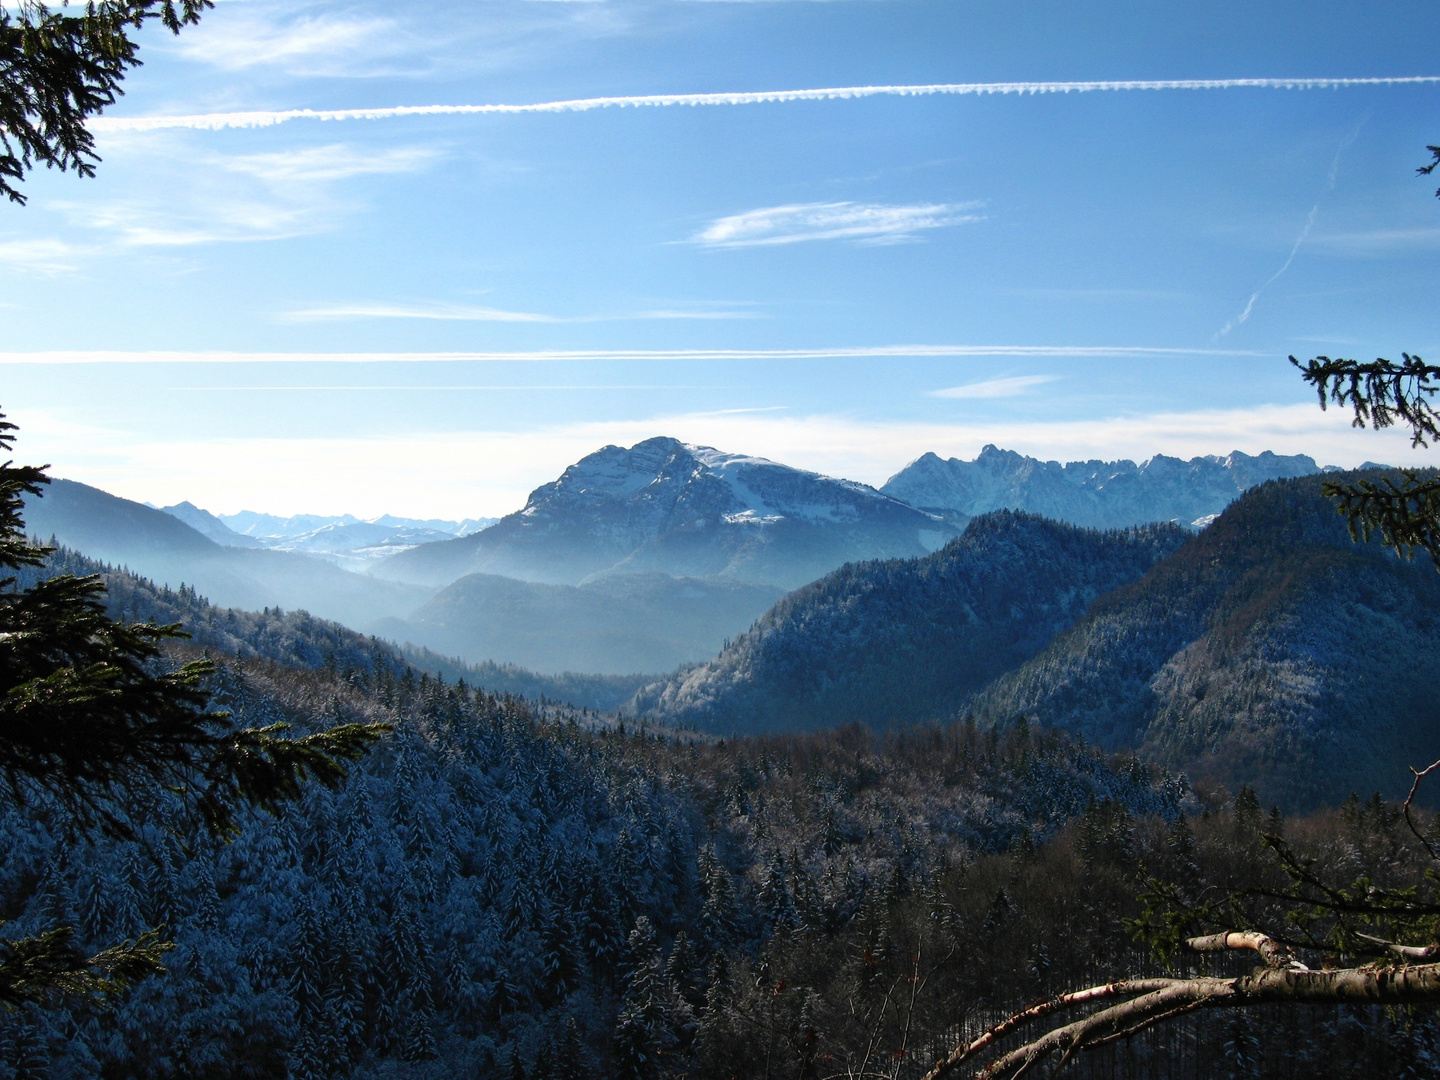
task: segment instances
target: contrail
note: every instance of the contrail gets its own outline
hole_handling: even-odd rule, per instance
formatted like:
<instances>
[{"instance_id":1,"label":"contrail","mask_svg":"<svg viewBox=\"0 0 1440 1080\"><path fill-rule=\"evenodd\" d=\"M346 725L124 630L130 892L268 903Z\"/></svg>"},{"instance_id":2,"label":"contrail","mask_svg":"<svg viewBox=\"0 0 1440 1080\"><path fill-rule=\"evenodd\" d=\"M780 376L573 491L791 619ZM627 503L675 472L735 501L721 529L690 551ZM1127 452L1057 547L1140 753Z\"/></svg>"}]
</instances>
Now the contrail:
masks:
<instances>
[{"instance_id":1,"label":"contrail","mask_svg":"<svg viewBox=\"0 0 1440 1080\"><path fill-rule=\"evenodd\" d=\"M1360 78L1248 78L1201 80L1166 80L1011 82L872 86L745 92L598 97L526 104L433 105L331 110L297 109L160 116L102 117L89 120L88 127L94 132L146 131L170 128L207 129L266 127L298 119L322 120L372 120L416 116L582 112L601 108L740 105L802 101L852 99L881 96L984 95L1027 95L1127 91L1258 89L1339 89L1347 87L1440 84L1440 75Z\"/></svg>"},{"instance_id":2,"label":"contrail","mask_svg":"<svg viewBox=\"0 0 1440 1080\"><path fill-rule=\"evenodd\" d=\"M1324 187L1308 214L1306 221L1287 258L1278 270L1251 295L1242 312L1225 323L1211 340L1216 341L1228 335L1231 330L1247 321L1262 293L1278 280L1289 268L1313 229L1324 195L1334 189L1340 160L1343 153L1357 138L1363 125L1363 120L1351 133L1342 140L1332 161Z\"/></svg>"}]
</instances>

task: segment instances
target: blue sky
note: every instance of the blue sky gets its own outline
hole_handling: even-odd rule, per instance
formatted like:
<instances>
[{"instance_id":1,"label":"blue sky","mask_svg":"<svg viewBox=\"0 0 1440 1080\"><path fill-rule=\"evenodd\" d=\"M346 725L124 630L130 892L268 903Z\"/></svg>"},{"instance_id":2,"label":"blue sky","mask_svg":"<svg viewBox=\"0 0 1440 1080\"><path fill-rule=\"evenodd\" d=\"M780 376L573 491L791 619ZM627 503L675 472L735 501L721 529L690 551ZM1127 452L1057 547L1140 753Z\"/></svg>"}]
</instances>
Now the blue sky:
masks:
<instances>
[{"instance_id":1,"label":"blue sky","mask_svg":"<svg viewBox=\"0 0 1440 1080\"><path fill-rule=\"evenodd\" d=\"M507 512L571 461L603 444L667 434L878 484L924 450L971 458L987 441L1050 459L1274 451L1308 453L1325 463L1437 461L1396 436L1351 431L1341 415L1320 413L1284 357L1439 355L1440 201L1414 171L1440 136L1440 86L1433 82L1320 88L1094 89L1084 93L902 95L272 122L285 111L539 103L596 98L1008 82L1389 78L1439 75L1440 8L1428 3L1163 3L684 0L385 5L227 0L180 38L147 32L141 67L96 133L104 160L96 180L43 172L28 183L29 207L0 207L1 405L23 425L19 456L129 497L212 508L458 517Z\"/></svg>"}]
</instances>

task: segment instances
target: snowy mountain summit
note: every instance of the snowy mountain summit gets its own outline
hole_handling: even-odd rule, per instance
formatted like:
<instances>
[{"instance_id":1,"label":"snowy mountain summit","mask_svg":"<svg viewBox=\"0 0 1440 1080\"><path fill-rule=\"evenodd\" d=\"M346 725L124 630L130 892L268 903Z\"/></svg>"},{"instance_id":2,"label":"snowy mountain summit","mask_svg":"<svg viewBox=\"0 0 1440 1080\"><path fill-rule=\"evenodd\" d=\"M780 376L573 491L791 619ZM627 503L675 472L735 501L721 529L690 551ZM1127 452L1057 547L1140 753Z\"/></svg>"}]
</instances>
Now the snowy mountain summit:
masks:
<instances>
[{"instance_id":1,"label":"snowy mountain summit","mask_svg":"<svg viewBox=\"0 0 1440 1080\"><path fill-rule=\"evenodd\" d=\"M606 446L566 469L559 478L534 490L523 509L474 536L413 549L388 561L380 571L383 575L436 585L476 571L534 580L573 583L596 573L661 571L677 576L721 576L794 588L850 560L925 554L955 532L941 520L865 485L789 467L764 459L656 437L630 447Z\"/></svg>"}]
</instances>

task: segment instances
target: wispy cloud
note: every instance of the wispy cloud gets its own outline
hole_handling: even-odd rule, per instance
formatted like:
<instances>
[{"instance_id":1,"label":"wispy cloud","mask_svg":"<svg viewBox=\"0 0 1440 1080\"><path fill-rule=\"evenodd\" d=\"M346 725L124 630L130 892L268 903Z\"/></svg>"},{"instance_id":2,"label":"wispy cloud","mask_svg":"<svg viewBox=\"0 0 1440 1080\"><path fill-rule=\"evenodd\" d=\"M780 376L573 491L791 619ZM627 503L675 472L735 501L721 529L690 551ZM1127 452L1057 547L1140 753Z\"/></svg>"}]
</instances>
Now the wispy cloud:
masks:
<instances>
[{"instance_id":1,"label":"wispy cloud","mask_svg":"<svg viewBox=\"0 0 1440 1080\"><path fill-rule=\"evenodd\" d=\"M59 202L52 204L78 224L108 234L114 243L126 247L180 248L210 243L273 240L323 231L357 204L335 190L338 183L363 176L408 173L422 170L439 156L432 148L405 147L363 152L342 143L271 153L231 155L206 154L188 166L196 181L171 187L169 196L83 203ZM126 146L123 153L146 152L146 146Z\"/></svg>"},{"instance_id":2,"label":"wispy cloud","mask_svg":"<svg viewBox=\"0 0 1440 1080\"><path fill-rule=\"evenodd\" d=\"M1001 295L1031 297L1043 299L1084 301L1137 300L1173 300L1192 299L1195 293L1179 290L1132 288L1054 288L1024 287L997 290Z\"/></svg>"},{"instance_id":3,"label":"wispy cloud","mask_svg":"<svg viewBox=\"0 0 1440 1080\"><path fill-rule=\"evenodd\" d=\"M879 359L953 357L1157 358L1214 356L1278 358L1284 354L1249 350L1177 347L1111 346L945 345L896 345L851 347L778 349L574 350L462 351L442 352L340 352L280 353L213 351L170 352L162 351L0 351L0 364L279 364L308 363L367 364L373 363L552 362L629 360L646 361L797 360L874 358Z\"/></svg>"},{"instance_id":4,"label":"wispy cloud","mask_svg":"<svg viewBox=\"0 0 1440 1080\"><path fill-rule=\"evenodd\" d=\"M867 86L772 91L599 97L523 104L433 105L328 110L294 109L176 115L94 118L87 123L92 131L140 131L167 128L217 129L269 126L294 120L372 120L415 116L579 112L603 108L742 105L867 98L877 96L959 96L1028 95L1138 91L1187 91L1240 89L1278 89L1299 90L1440 83L1440 76L1357 78L1265 78L1205 80L1133 80L1073 82L1013 82Z\"/></svg>"},{"instance_id":5,"label":"wispy cloud","mask_svg":"<svg viewBox=\"0 0 1440 1080\"><path fill-rule=\"evenodd\" d=\"M21 271L51 276L75 271L84 252L80 248L57 239L38 238L0 242L0 266Z\"/></svg>"},{"instance_id":6,"label":"wispy cloud","mask_svg":"<svg viewBox=\"0 0 1440 1080\"><path fill-rule=\"evenodd\" d=\"M175 47L182 56L232 72L262 66L277 66L295 75L371 75L384 73L375 60L409 51L409 36L394 19L350 14L325 14L299 17L279 23L267 19L264 13L230 5L179 39Z\"/></svg>"},{"instance_id":7,"label":"wispy cloud","mask_svg":"<svg viewBox=\"0 0 1440 1080\"><path fill-rule=\"evenodd\" d=\"M717 219L692 238L693 243L712 248L730 248L779 245L818 240L851 240L866 244L888 244L915 240L919 232L982 220L969 211L979 207L979 203L893 205L844 202L785 205L759 209Z\"/></svg>"},{"instance_id":8,"label":"wispy cloud","mask_svg":"<svg viewBox=\"0 0 1440 1080\"><path fill-rule=\"evenodd\" d=\"M365 319L402 319L479 322L535 323L581 323L666 320L719 320L756 318L757 312L728 309L675 310L652 310L627 313L578 316L563 316L508 310L484 306L443 303L410 304L385 302L314 306L286 312L278 317L287 322L338 321Z\"/></svg>"},{"instance_id":9,"label":"wispy cloud","mask_svg":"<svg viewBox=\"0 0 1440 1080\"><path fill-rule=\"evenodd\" d=\"M1364 257L1385 257L1409 251L1429 251L1440 247L1440 228L1388 229L1334 233L1311 238L1311 245L1336 254Z\"/></svg>"},{"instance_id":10,"label":"wispy cloud","mask_svg":"<svg viewBox=\"0 0 1440 1080\"><path fill-rule=\"evenodd\" d=\"M321 306L299 309L282 314L280 318L286 322L339 321L362 319L401 319L525 323L551 323L564 321L555 317L537 313L514 311L472 305L436 304L357 303Z\"/></svg>"},{"instance_id":11,"label":"wispy cloud","mask_svg":"<svg viewBox=\"0 0 1440 1080\"><path fill-rule=\"evenodd\" d=\"M950 399L987 399L1017 396L1034 387L1054 381L1060 377L1049 375L1029 375L996 378L939 390L929 391L926 396Z\"/></svg>"}]
</instances>

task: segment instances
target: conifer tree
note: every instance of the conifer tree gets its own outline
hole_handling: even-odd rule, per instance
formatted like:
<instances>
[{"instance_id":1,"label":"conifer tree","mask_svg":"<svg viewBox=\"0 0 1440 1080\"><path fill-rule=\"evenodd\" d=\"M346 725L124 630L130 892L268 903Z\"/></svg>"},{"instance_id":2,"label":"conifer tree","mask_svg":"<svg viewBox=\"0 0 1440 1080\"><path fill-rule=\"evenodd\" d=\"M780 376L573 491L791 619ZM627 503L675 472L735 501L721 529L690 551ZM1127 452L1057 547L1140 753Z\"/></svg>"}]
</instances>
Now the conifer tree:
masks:
<instances>
[{"instance_id":1,"label":"conifer tree","mask_svg":"<svg viewBox=\"0 0 1440 1080\"><path fill-rule=\"evenodd\" d=\"M24 0L0 8L0 194L21 205L27 200L15 187L36 164L93 177L99 158L85 121L116 101L126 74L139 64L137 34L147 23L157 20L174 33L198 21L203 11L213 6L212 0L91 0L80 14L52 10L39 0Z\"/></svg>"},{"instance_id":2,"label":"conifer tree","mask_svg":"<svg viewBox=\"0 0 1440 1080\"><path fill-rule=\"evenodd\" d=\"M23 499L43 496L46 468L0 463L0 575L0 636L0 790L17 805L42 804L62 809L79 828L127 838L136 835L137 815L164 816L169 828L186 827L223 838L236 833L236 814L243 804L273 811L299 794L307 778L336 788L346 777L346 767L388 728L384 725L345 724L300 738L286 738L287 724L238 729L227 713L210 709L205 681L216 669L205 659L174 666L164 657L163 644L185 636L178 625L119 623L105 614L102 579L61 574L17 589L17 571L42 567L53 549L33 544L24 533ZM11 1009L64 994L106 998L159 969L167 944L155 929L86 958L76 947L73 925L66 921L33 938L0 941L0 1004ZM12 448L16 427L0 416L0 452Z\"/></svg>"},{"instance_id":3,"label":"conifer tree","mask_svg":"<svg viewBox=\"0 0 1440 1080\"><path fill-rule=\"evenodd\" d=\"M626 991L617 1020L615 1035L615 1075L618 1080L661 1080L667 1073L664 1060L676 1044L673 1010L676 997L663 970L658 940L649 919L642 915L636 922L627 942L626 964L628 971Z\"/></svg>"},{"instance_id":4,"label":"conifer tree","mask_svg":"<svg viewBox=\"0 0 1440 1080\"><path fill-rule=\"evenodd\" d=\"M1440 438L1440 419L1431 402L1440 387L1440 365L1425 363L1420 356L1403 353L1400 362L1378 359L1368 362L1319 356L1302 365L1293 355L1290 360L1302 373L1302 377L1316 389L1322 409L1332 404L1353 410L1353 426L1380 429L1398 425L1409 426L1413 447L1425 447ZM1376 536L1407 558L1418 549L1428 553L1440 571L1440 474L1401 468L1399 481L1392 477L1348 483L1327 483L1324 490L1348 519L1353 537L1367 541ZM1417 170L1422 175L1430 175L1440 163L1440 147L1429 146L1433 161Z\"/></svg>"}]
</instances>

